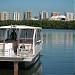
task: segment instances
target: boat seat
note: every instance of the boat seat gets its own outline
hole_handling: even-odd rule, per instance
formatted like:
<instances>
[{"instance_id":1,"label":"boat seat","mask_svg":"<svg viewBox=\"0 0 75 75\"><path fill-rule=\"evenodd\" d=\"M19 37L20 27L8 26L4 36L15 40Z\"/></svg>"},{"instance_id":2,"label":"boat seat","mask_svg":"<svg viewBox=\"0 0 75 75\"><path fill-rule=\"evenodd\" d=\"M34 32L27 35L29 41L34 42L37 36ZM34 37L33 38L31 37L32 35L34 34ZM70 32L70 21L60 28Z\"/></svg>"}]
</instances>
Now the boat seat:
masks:
<instances>
[{"instance_id":1,"label":"boat seat","mask_svg":"<svg viewBox=\"0 0 75 75\"><path fill-rule=\"evenodd\" d=\"M17 39L16 41L14 40L7 40L6 43L12 43L12 47L14 51L15 54L17 54L18 43Z\"/></svg>"},{"instance_id":2,"label":"boat seat","mask_svg":"<svg viewBox=\"0 0 75 75\"><path fill-rule=\"evenodd\" d=\"M14 55L13 44L11 43L5 43L5 56L10 56Z\"/></svg>"},{"instance_id":3,"label":"boat seat","mask_svg":"<svg viewBox=\"0 0 75 75\"><path fill-rule=\"evenodd\" d=\"M3 50L3 43L0 43L0 51Z\"/></svg>"}]
</instances>

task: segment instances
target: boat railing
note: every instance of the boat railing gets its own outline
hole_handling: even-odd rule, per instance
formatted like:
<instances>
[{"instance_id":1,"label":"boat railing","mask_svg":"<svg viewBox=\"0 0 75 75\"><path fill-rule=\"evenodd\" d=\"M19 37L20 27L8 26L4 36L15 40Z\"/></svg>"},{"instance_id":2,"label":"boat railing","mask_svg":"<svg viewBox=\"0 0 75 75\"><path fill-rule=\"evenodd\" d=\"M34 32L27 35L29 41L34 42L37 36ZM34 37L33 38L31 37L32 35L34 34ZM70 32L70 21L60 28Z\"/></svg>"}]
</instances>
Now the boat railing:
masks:
<instances>
[{"instance_id":1,"label":"boat railing","mask_svg":"<svg viewBox=\"0 0 75 75\"><path fill-rule=\"evenodd\" d=\"M16 50L20 52L18 53L17 51L17 54L15 54L14 49L10 47L7 46L8 44L5 45L5 50L3 50L3 43L0 43L0 56L2 56L11 57L12 55L12 57L16 56L20 56L27 57L34 55L32 53L33 50L31 49L33 48L32 44L24 44L24 48L22 45L21 43L20 46L19 50Z\"/></svg>"}]
</instances>

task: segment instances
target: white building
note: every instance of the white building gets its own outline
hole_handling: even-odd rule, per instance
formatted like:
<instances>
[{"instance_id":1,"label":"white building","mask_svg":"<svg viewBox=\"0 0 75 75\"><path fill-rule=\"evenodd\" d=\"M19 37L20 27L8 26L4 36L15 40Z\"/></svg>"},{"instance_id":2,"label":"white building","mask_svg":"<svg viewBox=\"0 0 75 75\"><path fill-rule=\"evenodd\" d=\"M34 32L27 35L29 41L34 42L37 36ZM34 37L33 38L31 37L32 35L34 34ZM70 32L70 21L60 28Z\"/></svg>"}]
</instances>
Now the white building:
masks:
<instances>
[{"instance_id":1,"label":"white building","mask_svg":"<svg viewBox=\"0 0 75 75\"><path fill-rule=\"evenodd\" d=\"M60 16L60 12L51 12L51 17L54 16Z\"/></svg>"},{"instance_id":2,"label":"white building","mask_svg":"<svg viewBox=\"0 0 75 75\"><path fill-rule=\"evenodd\" d=\"M32 18L29 20L38 20L40 19Z\"/></svg>"},{"instance_id":3,"label":"white building","mask_svg":"<svg viewBox=\"0 0 75 75\"><path fill-rule=\"evenodd\" d=\"M73 20L74 16L73 13L69 12L67 12L65 13L66 19L67 20Z\"/></svg>"},{"instance_id":4,"label":"white building","mask_svg":"<svg viewBox=\"0 0 75 75\"><path fill-rule=\"evenodd\" d=\"M44 11L43 11L39 13L39 19L48 19L48 12Z\"/></svg>"},{"instance_id":5,"label":"white building","mask_svg":"<svg viewBox=\"0 0 75 75\"><path fill-rule=\"evenodd\" d=\"M58 16L53 16L49 19L52 20L65 20L66 18L66 16L62 15Z\"/></svg>"},{"instance_id":6,"label":"white building","mask_svg":"<svg viewBox=\"0 0 75 75\"><path fill-rule=\"evenodd\" d=\"M13 15L13 20L17 20L16 21L20 20L20 13L18 12L14 12Z\"/></svg>"},{"instance_id":7,"label":"white building","mask_svg":"<svg viewBox=\"0 0 75 75\"><path fill-rule=\"evenodd\" d=\"M8 12L0 12L0 19L1 21L5 20L9 20L10 18L10 13Z\"/></svg>"}]
</instances>

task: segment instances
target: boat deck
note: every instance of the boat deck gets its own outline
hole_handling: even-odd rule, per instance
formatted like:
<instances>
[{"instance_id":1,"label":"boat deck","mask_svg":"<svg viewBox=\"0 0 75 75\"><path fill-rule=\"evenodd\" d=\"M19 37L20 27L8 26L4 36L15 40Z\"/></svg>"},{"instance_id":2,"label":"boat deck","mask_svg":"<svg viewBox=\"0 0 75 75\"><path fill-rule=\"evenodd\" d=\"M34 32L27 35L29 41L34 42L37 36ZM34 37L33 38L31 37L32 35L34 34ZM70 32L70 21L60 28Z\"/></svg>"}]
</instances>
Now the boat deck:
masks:
<instances>
[{"instance_id":1,"label":"boat deck","mask_svg":"<svg viewBox=\"0 0 75 75\"><path fill-rule=\"evenodd\" d=\"M33 54L32 50L29 52L24 52L24 51L19 54L20 55L16 55L16 54L11 56L10 54L10 56L6 56L0 55L0 61L31 61L33 57L32 52Z\"/></svg>"},{"instance_id":2,"label":"boat deck","mask_svg":"<svg viewBox=\"0 0 75 75\"><path fill-rule=\"evenodd\" d=\"M0 61L23 61L25 59L22 57L15 57L17 56L13 57L6 57L2 56L4 57L0 57Z\"/></svg>"}]
</instances>

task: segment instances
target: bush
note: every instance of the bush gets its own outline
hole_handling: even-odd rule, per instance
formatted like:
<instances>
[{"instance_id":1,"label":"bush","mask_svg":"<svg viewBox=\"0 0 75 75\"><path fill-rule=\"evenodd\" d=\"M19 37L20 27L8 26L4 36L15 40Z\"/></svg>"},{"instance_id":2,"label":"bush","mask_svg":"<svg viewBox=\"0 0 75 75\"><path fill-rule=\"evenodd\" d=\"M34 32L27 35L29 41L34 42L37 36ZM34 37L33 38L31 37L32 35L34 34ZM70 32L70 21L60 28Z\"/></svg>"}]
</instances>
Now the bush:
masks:
<instances>
[{"instance_id":1,"label":"bush","mask_svg":"<svg viewBox=\"0 0 75 75\"><path fill-rule=\"evenodd\" d=\"M37 26L47 29L75 29L75 21L61 21L47 20L25 20L19 21L21 20L17 21L12 20L8 20L6 21L0 21L0 26L9 25L13 24L14 25L22 25L33 26Z\"/></svg>"}]
</instances>

